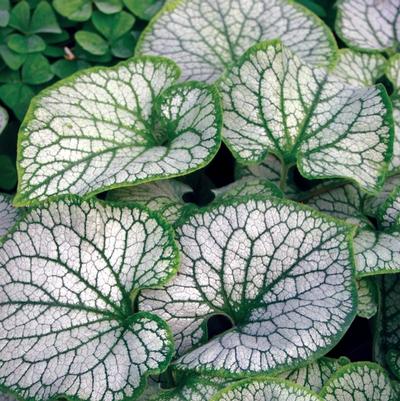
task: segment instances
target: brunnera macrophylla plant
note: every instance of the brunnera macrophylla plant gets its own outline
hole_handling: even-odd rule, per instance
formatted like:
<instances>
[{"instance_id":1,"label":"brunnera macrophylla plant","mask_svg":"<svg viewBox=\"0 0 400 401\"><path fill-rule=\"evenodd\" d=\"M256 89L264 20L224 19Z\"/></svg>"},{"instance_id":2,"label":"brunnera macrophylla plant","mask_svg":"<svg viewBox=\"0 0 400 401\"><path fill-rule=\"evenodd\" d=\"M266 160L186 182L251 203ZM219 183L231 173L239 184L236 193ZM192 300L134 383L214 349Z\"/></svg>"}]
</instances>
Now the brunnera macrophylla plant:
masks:
<instances>
[{"instance_id":1,"label":"brunnera macrophylla plant","mask_svg":"<svg viewBox=\"0 0 400 401\"><path fill-rule=\"evenodd\" d=\"M140 38L135 57L111 67L97 67L81 71L41 91L32 102L18 134L18 186L16 195L0 194L0 384L0 400L55 401L61 399L76 401L398 401L400 384L400 77L399 39L396 32L400 13L398 0L373 1L339 0L334 31L349 47L338 50L333 32L313 12L291 0L171 0L154 16ZM357 315L370 320L373 328L373 361L352 362L349 358L327 356L346 333ZM210 174L205 168L218 153L222 140L235 160L234 180L225 180L223 186L199 188L199 178ZM129 1L94 2L117 10ZM7 121L7 114L0 108L0 132ZM219 324L216 334L211 331L212 321Z\"/></svg>"}]
</instances>

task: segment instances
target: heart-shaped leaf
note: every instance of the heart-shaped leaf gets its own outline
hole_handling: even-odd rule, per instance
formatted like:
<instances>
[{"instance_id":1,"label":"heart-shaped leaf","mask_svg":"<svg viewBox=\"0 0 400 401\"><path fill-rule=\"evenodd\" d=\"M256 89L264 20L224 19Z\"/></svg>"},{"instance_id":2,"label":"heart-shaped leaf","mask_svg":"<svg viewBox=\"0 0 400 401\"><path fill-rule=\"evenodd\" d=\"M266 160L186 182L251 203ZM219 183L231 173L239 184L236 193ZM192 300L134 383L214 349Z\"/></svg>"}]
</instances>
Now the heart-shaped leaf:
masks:
<instances>
[{"instance_id":1,"label":"heart-shaped leaf","mask_svg":"<svg viewBox=\"0 0 400 401\"><path fill-rule=\"evenodd\" d=\"M344 80L349 84L355 86L361 85L364 86L371 86L385 73L386 63L386 58L379 54L372 54L362 53L349 49L341 49L338 53L338 61L332 73Z\"/></svg>"},{"instance_id":2,"label":"heart-shaped leaf","mask_svg":"<svg viewBox=\"0 0 400 401\"><path fill-rule=\"evenodd\" d=\"M92 0L70 0L66 1L64 0L53 0L53 6L58 13L67 18L74 21L86 21L91 17L92 13Z\"/></svg>"},{"instance_id":3,"label":"heart-shaped leaf","mask_svg":"<svg viewBox=\"0 0 400 401\"><path fill-rule=\"evenodd\" d=\"M396 401L395 394L388 375L379 365L372 363L364 362L360 362L346 365L335 373L323 388L320 394L325 401L356 401L360 400L365 401Z\"/></svg>"},{"instance_id":4,"label":"heart-shaped leaf","mask_svg":"<svg viewBox=\"0 0 400 401\"><path fill-rule=\"evenodd\" d=\"M276 41L256 44L246 52L235 67L230 70L220 84L224 107L224 139L236 158L243 163L260 163L270 151L284 163L283 175L295 162L304 177L312 179L342 177L355 181L367 191L376 192L382 186L387 167L392 155L393 134L392 129L393 122L389 99L383 86L364 88L350 86L333 75L327 75L325 70L311 67L305 64L293 53Z\"/></svg>"},{"instance_id":5,"label":"heart-shaped leaf","mask_svg":"<svg viewBox=\"0 0 400 401\"><path fill-rule=\"evenodd\" d=\"M336 32L348 46L356 49L368 51L376 50L381 51L395 52L399 48L400 42L400 34L397 28L399 23L400 7L400 3L396 0L373 1L359 0L340 0L337 5L338 9L336 24Z\"/></svg>"},{"instance_id":6,"label":"heart-shaped leaf","mask_svg":"<svg viewBox=\"0 0 400 401\"><path fill-rule=\"evenodd\" d=\"M173 223L178 219L185 204L183 197L184 194L192 192L192 189L187 185L175 180L165 180L144 184L132 187L122 188L111 191L106 195L108 200L128 202L136 202L144 205L151 209L160 213L168 222Z\"/></svg>"},{"instance_id":7,"label":"heart-shaped leaf","mask_svg":"<svg viewBox=\"0 0 400 401\"><path fill-rule=\"evenodd\" d=\"M139 302L139 309L158 314L169 323L173 331L179 356L202 343L207 336L206 322L213 315L223 314L231 320L234 328L179 358L176 365L180 369L192 369L200 371L220 371L239 375L288 369L323 354L337 342L351 322L355 313L354 299L355 295L352 260L348 242L352 231L347 226L293 203L277 199L256 198L251 200L241 198L214 205L210 208L192 212L178 225L177 234L181 248L181 267L178 275L165 289L144 291Z\"/></svg>"},{"instance_id":8,"label":"heart-shaped leaf","mask_svg":"<svg viewBox=\"0 0 400 401\"><path fill-rule=\"evenodd\" d=\"M397 365L393 359L396 355L400 348L400 274L392 274L388 275L384 275L379 281L380 298L379 309L376 321L374 339L374 354L375 360L379 361L381 364L386 365L391 369L392 373L398 376L400 372L397 368Z\"/></svg>"},{"instance_id":9,"label":"heart-shaped leaf","mask_svg":"<svg viewBox=\"0 0 400 401\"><path fill-rule=\"evenodd\" d=\"M96 201L83 202L74 197L63 201L53 202L29 211L17 227L5 239L0 250L0 303L2 310L0 364L0 384L27 399L45 401L59 394L81 400L102 401L131 400L141 393L149 374L160 372L168 366L173 353L172 337L166 324L158 317L146 312L135 312L134 300L139 289L161 286L175 274L178 262L178 255L172 231L160 217L142 208L115 207Z\"/></svg>"},{"instance_id":10,"label":"heart-shaped leaf","mask_svg":"<svg viewBox=\"0 0 400 401\"><path fill-rule=\"evenodd\" d=\"M9 119L8 113L6 109L0 106L0 134L3 132L6 127L8 123L8 119Z\"/></svg>"},{"instance_id":11,"label":"heart-shaped leaf","mask_svg":"<svg viewBox=\"0 0 400 401\"><path fill-rule=\"evenodd\" d=\"M150 20L159 10L162 6L165 0L143 0L139 1L135 0L123 0L126 7L134 14L140 18L144 20Z\"/></svg>"},{"instance_id":12,"label":"heart-shaped leaf","mask_svg":"<svg viewBox=\"0 0 400 401\"><path fill-rule=\"evenodd\" d=\"M260 401L258 400L267 401L289 400L292 401L324 401L321 397L315 393L307 389L287 381L265 377L265 379L261 378L250 380L250 379L241 381L230 386L218 393L211 401Z\"/></svg>"},{"instance_id":13,"label":"heart-shaped leaf","mask_svg":"<svg viewBox=\"0 0 400 401\"><path fill-rule=\"evenodd\" d=\"M336 43L329 29L313 14L305 8L291 1L283 0L213 0L180 0L167 3L158 15L149 25L143 33L136 49L137 54L153 54L166 56L175 60L182 69L182 80L193 79L210 82L217 80L225 69L235 63L250 46L262 40L281 38L283 42L301 57L314 64L327 66L335 61Z\"/></svg>"},{"instance_id":14,"label":"heart-shaped leaf","mask_svg":"<svg viewBox=\"0 0 400 401\"><path fill-rule=\"evenodd\" d=\"M15 202L21 204L41 201L51 196L69 193L88 196L109 189L186 174L202 167L211 160L219 148L222 114L219 97L216 89L201 83L192 82L184 84L172 85L180 75L175 63L162 58L152 57L142 57L123 62L114 67L89 69L64 80L45 90L33 101L19 133L18 167L19 171L19 187Z\"/></svg>"},{"instance_id":15,"label":"heart-shaped leaf","mask_svg":"<svg viewBox=\"0 0 400 401\"><path fill-rule=\"evenodd\" d=\"M5 235L8 231L15 223L19 214L20 209L14 208L11 203L12 200L10 195L0 193L0 237Z\"/></svg>"},{"instance_id":16,"label":"heart-shaped leaf","mask_svg":"<svg viewBox=\"0 0 400 401\"><path fill-rule=\"evenodd\" d=\"M354 239L354 250L356 262L356 270L358 278L370 275L389 273L400 271L400 231L398 228L387 228L384 219L380 216L385 214L385 211L377 212L377 220L378 228L376 229L373 225L364 206L368 198L365 194L361 194L359 190L351 184L350 184L330 190L314 196L308 200L308 204L323 212L345 220L349 223L356 225L359 229ZM379 210L383 208L389 214L389 208L385 201ZM397 198L390 194L389 199ZM392 216L396 216L392 210Z\"/></svg>"},{"instance_id":17,"label":"heart-shaped leaf","mask_svg":"<svg viewBox=\"0 0 400 401\"><path fill-rule=\"evenodd\" d=\"M317 393L321 390L326 381L340 368L344 365L350 362L347 358L343 357L339 359L324 357L305 366L289 372L286 372L280 375L281 378L288 380Z\"/></svg>"}]
</instances>

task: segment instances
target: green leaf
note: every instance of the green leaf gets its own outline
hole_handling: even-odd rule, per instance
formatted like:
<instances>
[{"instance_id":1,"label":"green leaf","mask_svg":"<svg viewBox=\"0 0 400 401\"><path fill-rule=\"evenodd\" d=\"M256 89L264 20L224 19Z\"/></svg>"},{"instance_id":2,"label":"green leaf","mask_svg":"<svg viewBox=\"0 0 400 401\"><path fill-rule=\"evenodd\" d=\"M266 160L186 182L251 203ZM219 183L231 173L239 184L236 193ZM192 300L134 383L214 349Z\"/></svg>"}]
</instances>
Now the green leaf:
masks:
<instances>
[{"instance_id":1,"label":"green leaf","mask_svg":"<svg viewBox=\"0 0 400 401\"><path fill-rule=\"evenodd\" d=\"M310 364L292 371L280 374L280 378L288 380L317 393L321 390L326 381L340 368L344 365L350 362L347 358L343 357L339 359L334 359L326 357L323 357Z\"/></svg>"},{"instance_id":2,"label":"green leaf","mask_svg":"<svg viewBox=\"0 0 400 401\"><path fill-rule=\"evenodd\" d=\"M219 78L226 68L235 63L250 46L260 41L281 38L284 43L306 61L316 65L328 66L335 63L336 43L330 30L312 13L302 6L286 0L219 0L216 4L215 0L182 0L180 1L169 1L143 32L136 49L136 54L155 54L173 58L182 69L182 79L187 80L192 79L211 82Z\"/></svg>"},{"instance_id":3,"label":"green leaf","mask_svg":"<svg viewBox=\"0 0 400 401\"><path fill-rule=\"evenodd\" d=\"M179 71L174 63L163 58L143 57L129 60L111 68L95 68L77 74L43 91L33 102L19 133L18 167L20 176L18 193L14 202L22 204L43 200L51 196L71 193L88 196L109 189L187 174L204 166L214 157L220 145L221 113L220 100L216 89L201 83L192 83L173 85L179 75Z\"/></svg>"},{"instance_id":4,"label":"green leaf","mask_svg":"<svg viewBox=\"0 0 400 401\"><path fill-rule=\"evenodd\" d=\"M6 27L8 25L10 17L10 1L8 0L0 0L0 28Z\"/></svg>"},{"instance_id":5,"label":"green leaf","mask_svg":"<svg viewBox=\"0 0 400 401\"><path fill-rule=\"evenodd\" d=\"M135 21L135 18L127 12L123 11L116 14L106 15L97 11L93 12L92 21L95 27L106 39L110 41L114 41L122 36L131 30Z\"/></svg>"},{"instance_id":6,"label":"green leaf","mask_svg":"<svg viewBox=\"0 0 400 401\"><path fill-rule=\"evenodd\" d=\"M30 25L30 29L31 33L47 33L58 34L63 33L59 25L55 14L50 4L46 1L41 1L35 8L33 13L32 18Z\"/></svg>"},{"instance_id":7,"label":"green leaf","mask_svg":"<svg viewBox=\"0 0 400 401\"><path fill-rule=\"evenodd\" d=\"M322 18L327 16L325 9L321 6L315 2L311 0L297 0L298 2L308 8L317 15Z\"/></svg>"},{"instance_id":8,"label":"green leaf","mask_svg":"<svg viewBox=\"0 0 400 401\"><path fill-rule=\"evenodd\" d=\"M168 222L173 223L180 217L182 210L186 204L183 199L183 195L192 192L192 188L187 185L175 180L164 180L160 181L154 182L131 187L121 188L108 192L107 199L113 201L121 201L131 203L138 203L144 205L152 210L159 212Z\"/></svg>"},{"instance_id":9,"label":"green leaf","mask_svg":"<svg viewBox=\"0 0 400 401\"><path fill-rule=\"evenodd\" d=\"M61 0L53 0L53 6L58 13L67 18L73 21L77 21L79 22L89 20L92 14L92 0L67 0L69 1Z\"/></svg>"},{"instance_id":10,"label":"green leaf","mask_svg":"<svg viewBox=\"0 0 400 401\"><path fill-rule=\"evenodd\" d=\"M51 65L51 69L54 74L59 78L63 79L82 69L90 67L90 64L85 61L81 60L71 60L71 61L63 59L60 59Z\"/></svg>"},{"instance_id":11,"label":"green leaf","mask_svg":"<svg viewBox=\"0 0 400 401\"><path fill-rule=\"evenodd\" d=\"M132 34L133 33L127 33L115 41L111 44L111 52L115 57L120 58L127 58L131 57L134 53L135 44L136 40Z\"/></svg>"},{"instance_id":12,"label":"green leaf","mask_svg":"<svg viewBox=\"0 0 400 401\"><path fill-rule=\"evenodd\" d=\"M121 11L123 7L122 0L94 0L94 2L99 10L103 13L108 14L112 14L117 13ZM139 0L142 1L144 0Z\"/></svg>"},{"instance_id":13,"label":"green leaf","mask_svg":"<svg viewBox=\"0 0 400 401\"><path fill-rule=\"evenodd\" d=\"M3 132L6 127L8 123L9 118L8 113L6 109L0 106L0 134Z\"/></svg>"},{"instance_id":14,"label":"green leaf","mask_svg":"<svg viewBox=\"0 0 400 401\"><path fill-rule=\"evenodd\" d=\"M281 380L268 377L264 378L260 378L254 379L248 379L235 383L221 391L214 397L213 396L212 401L260 401L258 400L267 401L289 400L292 401L324 401L319 395L307 389L294 384L288 381Z\"/></svg>"},{"instance_id":15,"label":"green leaf","mask_svg":"<svg viewBox=\"0 0 400 401\"><path fill-rule=\"evenodd\" d=\"M30 87L20 82L10 83L0 86L0 100L11 109L19 120L22 120L24 117L34 93Z\"/></svg>"},{"instance_id":16,"label":"green leaf","mask_svg":"<svg viewBox=\"0 0 400 401\"><path fill-rule=\"evenodd\" d=\"M398 16L400 12L400 4L396 1L376 1L354 0L340 0L337 5L338 9L336 24L336 32L348 46L359 50L370 51L385 51L392 52L399 49L400 35L398 31Z\"/></svg>"},{"instance_id":17,"label":"green leaf","mask_svg":"<svg viewBox=\"0 0 400 401\"><path fill-rule=\"evenodd\" d=\"M51 67L46 57L41 54L34 54L28 56L22 68L22 79L24 83L35 85L41 84L45 83L49 81L54 77L54 73L52 72Z\"/></svg>"},{"instance_id":18,"label":"green leaf","mask_svg":"<svg viewBox=\"0 0 400 401\"><path fill-rule=\"evenodd\" d=\"M6 46L0 44L0 55L2 58L4 62L10 69L14 70L18 70L26 60L26 55L24 54L19 54L11 50Z\"/></svg>"},{"instance_id":19,"label":"green leaf","mask_svg":"<svg viewBox=\"0 0 400 401\"><path fill-rule=\"evenodd\" d=\"M75 39L80 46L85 50L92 54L97 55L105 55L108 50L108 43L99 35L93 32L81 30L75 33Z\"/></svg>"},{"instance_id":20,"label":"green leaf","mask_svg":"<svg viewBox=\"0 0 400 401\"><path fill-rule=\"evenodd\" d=\"M266 195L278 197L282 198L283 194L281 190L273 183L267 180L263 179L248 177L244 177L228 185L212 190L216 201L220 201L224 199L237 198L237 197L260 194L261 195Z\"/></svg>"},{"instance_id":21,"label":"green leaf","mask_svg":"<svg viewBox=\"0 0 400 401\"><path fill-rule=\"evenodd\" d=\"M149 20L159 11L163 4L165 0L143 0L139 1L135 0L123 0L123 2L128 9L135 15L144 20Z\"/></svg>"},{"instance_id":22,"label":"green leaf","mask_svg":"<svg viewBox=\"0 0 400 401\"><path fill-rule=\"evenodd\" d=\"M394 390L387 374L379 365L368 362L359 362L345 365L344 367L337 371L325 385L320 394L325 401L357 401L361 400L366 401L396 401Z\"/></svg>"},{"instance_id":23,"label":"green leaf","mask_svg":"<svg viewBox=\"0 0 400 401\"><path fill-rule=\"evenodd\" d=\"M10 26L22 32L27 33L29 32L30 24L30 9L29 5L27 1L19 1L12 9L10 16L9 26Z\"/></svg>"},{"instance_id":24,"label":"green leaf","mask_svg":"<svg viewBox=\"0 0 400 401\"><path fill-rule=\"evenodd\" d=\"M17 53L22 54L26 54L40 52L44 51L46 47L46 44L40 36L36 35L31 35L27 36L19 34L13 34L7 37L7 44L9 48Z\"/></svg>"},{"instance_id":25,"label":"green leaf","mask_svg":"<svg viewBox=\"0 0 400 401\"><path fill-rule=\"evenodd\" d=\"M340 49L338 53L338 61L335 67L332 71L335 75L341 78L351 85L356 86L372 86L380 77L384 75L386 66L386 60L381 54L372 54L362 53L349 49Z\"/></svg>"},{"instance_id":26,"label":"green leaf","mask_svg":"<svg viewBox=\"0 0 400 401\"><path fill-rule=\"evenodd\" d=\"M250 177L268 180L273 183L278 187L282 184L281 179L282 164L277 157L269 153L267 156L261 163L252 165L244 165L236 162L235 171L235 177L238 179L245 177ZM299 191L293 184L286 179L285 185L284 192L287 197L293 200Z\"/></svg>"},{"instance_id":27,"label":"green leaf","mask_svg":"<svg viewBox=\"0 0 400 401\"><path fill-rule=\"evenodd\" d=\"M21 210L13 207L11 203L12 200L10 195L6 194L0 193L0 236L3 237L16 222ZM1 394L0 397L1 399Z\"/></svg>"},{"instance_id":28,"label":"green leaf","mask_svg":"<svg viewBox=\"0 0 400 401\"><path fill-rule=\"evenodd\" d=\"M380 299L378 312L375 324L374 341L374 359L383 365L387 365L388 357L392 350L397 351L400 349L400 274L393 274L383 275L378 282L379 284ZM389 363L387 368L392 369L394 366ZM397 369L391 373L398 374Z\"/></svg>"},{"instance_id":29,"label":"green leaf","mask_svg":"<svg viewBox=\"0 0 400 401\"><path fill-rule=\"evenodd\" d=\"M167 325L160 318L148 313L134 312L132 300L140 289L162 285L174 275L178 266L178 251L173 239L173 231L157 215L137 206L132 208L112 206L98 201L83 202L74 197L63 201L53 202L27 212L23 220L4 241L0 253L1 268L0 277L2 316L2 341L4 345L0 351L0 384L26 399L45 401L62 394L70 399L97 401L133 400L142 392L148 375L166 370L173 354L172 338ZM19 371L31 373L20 376Z\"/></svg>"},{"instance_id":30,"label":"green leaf","mask_svg":"<svg viewBox=\"0 0 400 401\"><path fill-rule=\"evenodd\" d=\"M220 84L224 107L224 139L236 158L243 163L259 163L272 151L287 167L296 163L302 175L310 179L342 177L355 181L367 192L377 192L383 184L388 164L392 156L393 124L390 101L383 86L364 88L350 86L333 75L327 75L325 70L311 67L305 64L295 55L277 41L256 44L246 52L235 67L230 70Z\"/></svg>"},{"instance_id":31,"label":"green leaf","mask_svg":"<svg viewBox=\"0 0 400 401\"><path fill-rule=\"evenodd\" d=\"M15 166L15 162L11 160L11 158L7 155L0 155L0 188L8 191L12 190L16 186L17 180L17 175Z\"/></svg>"},{"instance_id":32,"label":"green leaf","mask_svg":"<svg viewBox=\"0 0 400 401\"><path fill-rule=\"evenodd\" d=\"M179 380L179 384L175 388L168 390L158 389L156 393L144 400L140 399L139 401L204 401L209 400L229 383L229 380L217 377L197 375L187 375Z\"/></svg>"},{"instance_id":33,"label":"green leaf","mask_svg":"<svg viewBox=\"0 0 400 401\"><path fill-rule=\"evenodd\" d=\"M249 200L244 199L225 201L208 208L192 211L177 223L177 236L181 251L181 264L179 274L165 289L143 291L139 300L139 309L156 313L170 324L175 337L178 358L176 365L177 369L218 372L235 375L254 374L292 369L310 359L320 357L335 345L350 324L356 312L354 275L349 241L351 234L349 226L325 217L298 204L274 198L269 199L256 197ZM234 328L202 345L207 338L206 322L212 315L223 314L232 321Z\"/></svg>"},{"instance_id":34,"label":"green leaf","mask_svg":"<svg viewBox=\"0 0 400 401\"><path fill-rule=\"evenodd\" d=\"M364 318L369 319L376 315L378 308L378 291L375 282L369 277L365 277L360 279L356 280L358 297L358 316Z\"/></svg>"},{"instance_id":35,"label":"green leaf","mask_svg":"<svg viewBox=\"0 0 400 401\"><path fill-rule=\"evenodd\" d=\"M393 350L393 349L388 352L387 358L387 362L391 370L397 377L398 378L400 378L400 351L398 350Z\"/></svg>"}]
</instances>

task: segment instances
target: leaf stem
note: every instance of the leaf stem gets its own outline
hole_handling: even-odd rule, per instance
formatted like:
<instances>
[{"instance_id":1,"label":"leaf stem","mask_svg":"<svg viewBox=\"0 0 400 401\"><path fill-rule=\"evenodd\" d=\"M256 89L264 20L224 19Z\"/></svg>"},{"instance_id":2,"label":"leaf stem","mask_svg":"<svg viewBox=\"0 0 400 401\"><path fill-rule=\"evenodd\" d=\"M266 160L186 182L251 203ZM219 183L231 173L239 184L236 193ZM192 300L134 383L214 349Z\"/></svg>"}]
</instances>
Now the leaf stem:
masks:
<instances>
[{"instance_id":1,"label":"leaf stem","mask_svg":"<svg viewBox=\"0 0 400 401\"><path fill-rule=\"evenodd\" d=\"M288 170L289 172L290 165L287 164L283 162L281 164L280 180L280 184L279 185L282 192L285 192L288 175Z\"/></svg>"}]
</instances>

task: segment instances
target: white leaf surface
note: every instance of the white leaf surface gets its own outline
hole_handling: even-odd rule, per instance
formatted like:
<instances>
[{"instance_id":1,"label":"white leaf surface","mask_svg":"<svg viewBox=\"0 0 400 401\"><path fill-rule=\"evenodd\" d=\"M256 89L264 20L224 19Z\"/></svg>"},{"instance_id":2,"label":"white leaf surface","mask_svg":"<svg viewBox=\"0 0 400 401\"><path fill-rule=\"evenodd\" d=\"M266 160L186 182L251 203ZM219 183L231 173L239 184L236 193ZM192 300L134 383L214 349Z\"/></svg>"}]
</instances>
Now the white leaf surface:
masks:
<instances>
[{"instance_id":1,"label":"white leaf surface","mask_svg":"<svg viewBox=\"0 0 400 401\"><path fill-rule=\"evenodd\" d=\"M375 192L381 187L391 155L393 138L392 125L392 116L389 105L390 101L383 86L365 88L350 86L333 75L327 75L325 70L312 67L306 64L278 41L258 44L249 49L223 79L220 84L224 107L224 124L223 137L236 159L243 163L260 163L271 151L288 166L296 164L303 176L310 179L343 177L356 181L366 192Z\"/></svg>"},{"instance_id":2,"label":"white leaf surface","mask_svg":"<svg viewBox=\"0 0 400 401\"><path fill-rule=\"evenodd\" d=\"M270 372L292 368L312 357L318 357L335 344L351 321L355 313L355 286L348 241L350 233L350 228L293 203L272 198L266 199L231 201L192 213L176 230L181 249L181 266L178 276L164 289L143 291L139 303L140 309L157 314L169 323L173 331L178 355L182 355L175 365L180 369L192 369L200 371L220 371L234 374ZM184 355L189 350L201 344L207 336L205 325L208 319L215 314L224 314L233 322L234 328Z\"/></svg>"},{"instance_id":3,"label":"white leaf surface","mask_svg":"<svg viewBox=\"0 0 400 401\"><path fill-rule=\"evenodd\" d=\"M44 90L32 103L20 131L18 158L19 184L15 204L26 204L69 193L86 196L117 187L131 185L186 174L202 167L210 161L220 147L221 110L219 97L215 88L199 83L173 85L179 75L179 70L173 62L162 58L143 57L132 59L109 68L101 67L83 71Z\"/></svg>"},{"instance_id":4,"label":"white leaf surface","mask_svg":"<svg viewBox=\"0 0 400 401\"><path fill-rule=\"evenodd\" d=\"M6 234L9 230L16 222L21 210L16 208L12 206L12 197L7 194L0 193L0 237Z\"/></svg>"},{"instance_id":5,"label":"white leaf surface","mask_svg":"<svg viewBox=\"0 0 400 401\"><path fill-rule=\"evenodd\" d=\"M381 51L397 51L400 40L400 4L398 0L340 0L337 5L338 9L336 24L336 32L348 46L361 50L370 51L376 50Z\"/></svg>"},{"instance_id":6,"label":"white leaf surface","mask_svg":"<svg viewBox=\"0 0 400 401\"><path fill-rule=\"evenodd\" d=\"M31 209L13 232L5 240L0 250L0 303L2 314L0 325L0 384L26 399L44 401L59 395L81 400L100 401L132 400L142 392L148 375L165 370L172 358L173 348L170 330L160 318L148 313L134 312L133 299L139 289L162 285L176 273L178 256L171 229L159 217L142 208L115 207L97 201L83 202L72 198L64 201L53 202L40 208Z\"/></svg>"},{"instance_id":7,"label":"white leaf surface","mask_svg":"<svg viewBox=\"0 0 400 401\"><path fill-rule=\"evenodd\" d=\"M136 54L145 54L162 55L173 59L182 69L182 80L191 79L210 82L217 80L225 69L235 63L247 49L255 43L265 40L279 38L300 57L313 64L327 66L333 63L337 47L331 32L317 17L305 8L291 1L281 0L176 0L168 2L165 6L144 31L136 48Z\"/></svg>"}]
</instances>

